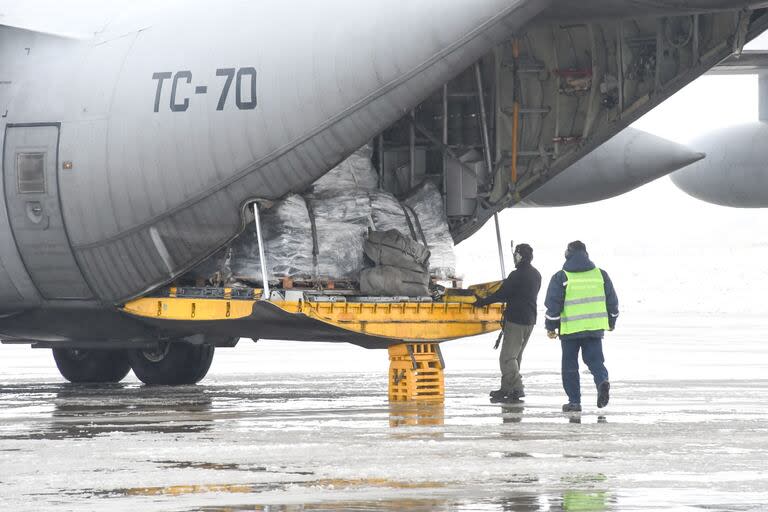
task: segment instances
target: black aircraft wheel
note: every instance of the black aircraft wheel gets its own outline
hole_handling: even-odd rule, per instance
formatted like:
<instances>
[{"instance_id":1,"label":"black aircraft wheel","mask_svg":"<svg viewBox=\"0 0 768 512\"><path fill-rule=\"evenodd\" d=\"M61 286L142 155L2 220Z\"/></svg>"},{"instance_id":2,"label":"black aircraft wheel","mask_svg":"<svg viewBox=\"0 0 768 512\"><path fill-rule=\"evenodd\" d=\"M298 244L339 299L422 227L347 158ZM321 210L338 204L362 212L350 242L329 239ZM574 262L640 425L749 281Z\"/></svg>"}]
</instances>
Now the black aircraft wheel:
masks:
<instances>
[{"instance_id":1,"label":"black aircraft wheel","mask_svg":"<svg viewBox=\"0 0 768 512\"><path fill-rule=\"evenodd\" d=\"M137 377L146 384L153 385L174 385L195 384L204 378L210 367L215 349L213 345L194 345L184 342L163 342L155 349L131 350L128 354L130 365Z\"/></svg>"},{"instance_id":2,"label":"black aircraft wheel","mask_svg":"<svg viewBox=\"0 0 768 512\"><path fill-rule=\"evenodd\" d=\"M57 366L62 376L72 383L115 383L120 381L130 372L130 365L125 351L115 350L94 350L55 348L52 351Z\"/></svg>"}]
</instances>

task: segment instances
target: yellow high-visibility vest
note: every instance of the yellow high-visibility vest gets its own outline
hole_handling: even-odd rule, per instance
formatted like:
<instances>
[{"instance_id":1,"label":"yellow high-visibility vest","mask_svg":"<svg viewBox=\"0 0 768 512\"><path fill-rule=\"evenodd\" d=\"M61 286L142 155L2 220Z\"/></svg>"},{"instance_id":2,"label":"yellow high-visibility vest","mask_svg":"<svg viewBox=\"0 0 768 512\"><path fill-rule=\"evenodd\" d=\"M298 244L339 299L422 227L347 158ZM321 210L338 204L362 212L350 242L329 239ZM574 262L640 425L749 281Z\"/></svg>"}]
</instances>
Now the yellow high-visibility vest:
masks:
<instances>
[{"instance_id":1,"label":"yellow high-visibility vest","mask_svg":"<svg viewBox=\"0 0 768 512\"><path fill-rule=\"evenodd\" d=\"M604 279L600 269L596 268L590 271L577 273L565 272L568 280L566 288L564 308L561 314L560 323L560 335L568 335L582 332L608 330L609 324L604 285Z\"/></svg>"}]
</instances>

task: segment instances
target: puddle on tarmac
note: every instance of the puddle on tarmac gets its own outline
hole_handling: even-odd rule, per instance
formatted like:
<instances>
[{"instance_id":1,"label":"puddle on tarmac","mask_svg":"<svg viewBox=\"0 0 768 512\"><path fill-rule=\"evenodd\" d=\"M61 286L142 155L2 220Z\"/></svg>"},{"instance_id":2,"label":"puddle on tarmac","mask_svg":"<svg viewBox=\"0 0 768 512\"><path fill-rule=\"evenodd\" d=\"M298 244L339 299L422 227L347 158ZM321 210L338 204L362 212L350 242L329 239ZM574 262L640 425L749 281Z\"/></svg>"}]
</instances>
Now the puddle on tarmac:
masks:
<instances>
[{"instance_id":1,"label":"puddle on tarmac","mask_svg":"<svg viewBox=\"0 0 768 512\"><path fill-rule=\"evenodd\" d=\"M525 512L606 512L616 509L616 501L610 492L599 491L566 490L560 493L545 494L519 493L500 498L484 500L412 499L378 500L374 501L341 501L292 505L233 505L218 507L204 507L193 509L194 512L321 512L329 511L368 512L379 511L383 512L407 510L415 512L441 511L450 512L476 511Z\"/></svg>"},{"instance_id":2,"label":"puddle on tarmac","mask_svg":"<svg viewBox=\"0 0 768 512\"><path fill-rule=\"evenodd\" d=\"M445 501L425 499L399 499L401 500L367 502L363 501L334 502L296 505L237 505L222 507L206 507L194 509L190 512L309 512L346 511L352 512L387 511L399 511L406 510L414 512L425 512L447 510L449 506Z\"/></svg>"},{"instance_id":3,"label":"puddle on tarmac","mask_svg":"<svg viewBox=\"0 0 768 512\"><path fill-rule=\"evenodd\" d=\"M16 411L29 410L27 418L31 421L42 402L48 409L48 419L43 428L31 432L21 430L1 436L5 440L44 440L85 439L118 433L180 434L204 432L212 427L214 419L212 412L212 398L203 386L190 386L174 388L171 392L160 387L121 384L107 385L79 385L63 384L52 386L33 386L27 387L3 386L0 393L13 399Z\"/></svg>"},{"instance_id":4,"label":"puddle on tarmac","mask_svg":"<svg viewBox=\"0 0 768 512\"><path fill-rule=\"evenodd\" d=\"M487 455L492 458L500 459L525 459L529 458L536 459L576 459L592 461L593 460L601 460L602 457L591 455L558 454L544 453L534 453L510 451L511 452L491 452Z\"/></svg>"},{"instance_id":5,"label":"puddle on tarmac","mask_svg":"<svg viewBox=\"0 0 768 512\"><path fill-rule=\"evenodd\" d=\"M227 464L223 463L198 462L186 461L172 461L150 461L156 464L162 466L179 469L198 469L203 470L226 471L259 472L267 472L267 468L262 466L248 466L232 463Z\"/></svg>"},{"instance_id":6,"label":"puddle on tarmac","mask_svg":"<svg viewBox=\"0 0 768 512\"><path fill-rule=\"evenodd\" d=\"M606 475L599 473L594 474L582 474L566 475L561 478L562 482L570 485L583 484L590 484L595 483L604 482L608 479Z\"/></svg>"},{"instance_id":7,"label":"puddle on tarmac","mask_svg":"<svg viewBox=\"0 0 768 512\"><path fill-rule=\"evenodd\" d=\"M271 469L265 466L251 465L245 465L233 463L219 463L205 462L183 461L174 461L169 460L165 461L149 461L163 467L177 469L190 469L220 471L230 471L260 473L271 473L287 475L310 476L316 474L311 471L303 471L289 470L285 467L281 467L276 469Z\"/></svg>"},{"instance_id":8,"label":"puddle on tarmac","mask_svg":"<svg viewBox=\"0 0 768 512\"><path fill-rule=\"evenodd\" d=\"M240 494L253 494L274 491L295 490L299 487L310 488L314 490L340 490L370 488L384 488L401 490L434 489L444 488L447 484L439 482L410 482L385 479L370 478L368 479L322 479L303 481L272 483L203 484L127 488L102 491L84 491L83 494L95 495L104 497L145 496L178 496L215 493Z\"/></svg>"}]
</instances>

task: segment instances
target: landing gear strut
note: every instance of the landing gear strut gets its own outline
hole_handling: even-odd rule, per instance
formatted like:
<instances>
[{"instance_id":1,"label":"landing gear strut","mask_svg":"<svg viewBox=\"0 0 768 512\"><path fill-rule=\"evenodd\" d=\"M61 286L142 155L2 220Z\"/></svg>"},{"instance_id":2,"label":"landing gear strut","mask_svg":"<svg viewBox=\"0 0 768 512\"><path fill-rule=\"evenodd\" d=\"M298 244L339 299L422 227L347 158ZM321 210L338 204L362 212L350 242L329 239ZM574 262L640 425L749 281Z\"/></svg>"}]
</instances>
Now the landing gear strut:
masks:
<instances>
[{"instance_id":1,"label":"landing gear strut","mask_svg":"<svg viewBox=\"0 0 768 512\"><path fill-rule=\"evenodd\" d=\"M57 366L62 376L72 383L115 383L120 381L130 372L130 365L125 351L115 350L91 350L60 348L53 348L52 352Z\"/></svg>"},{"instance_id":2,"label":"landing gear strut","mask_svg":"<svg viewBox=\"0 0 768 512\"><path fill-rule=\"evenodd\" d=\"M160 343L156 348L132 350L128 351L128 359L135 374L144 384L155 385L174 385L195 384L204 378L210 367L215 349L213 345L194 345L186 342L173 341Z\"/></svg>"}]
</instances>

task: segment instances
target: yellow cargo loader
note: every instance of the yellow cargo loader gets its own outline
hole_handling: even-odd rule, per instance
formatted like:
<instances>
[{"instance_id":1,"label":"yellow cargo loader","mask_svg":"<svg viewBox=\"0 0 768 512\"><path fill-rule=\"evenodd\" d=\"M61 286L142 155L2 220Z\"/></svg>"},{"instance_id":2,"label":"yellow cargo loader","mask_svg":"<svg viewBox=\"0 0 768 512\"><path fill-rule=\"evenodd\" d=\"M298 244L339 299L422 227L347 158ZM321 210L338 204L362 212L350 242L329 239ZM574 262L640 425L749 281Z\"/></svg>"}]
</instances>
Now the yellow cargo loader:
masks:
<instances>
[{"instance_id":1,"label":"yellow cargo loader","mask_svg":"<svg viewBox=\"0 0 768 512\"><path fill-rule=\"evenodd\" d=\"M350 343L369 349L388 349L390 357L389 395L391 400L421 400L442 401L444 396L444 364L439 346L441 342L479 335L499 330L502 313L502 305L474 308L475 296L486 296L500 283L492 283L466 289L448 289L438 297L365 297L341 290L266 290L247 288L170 288L161 293L129 302L122 307L125 313L153 326L171 331L240 338Z\"/></svg>"}]
</instances>

